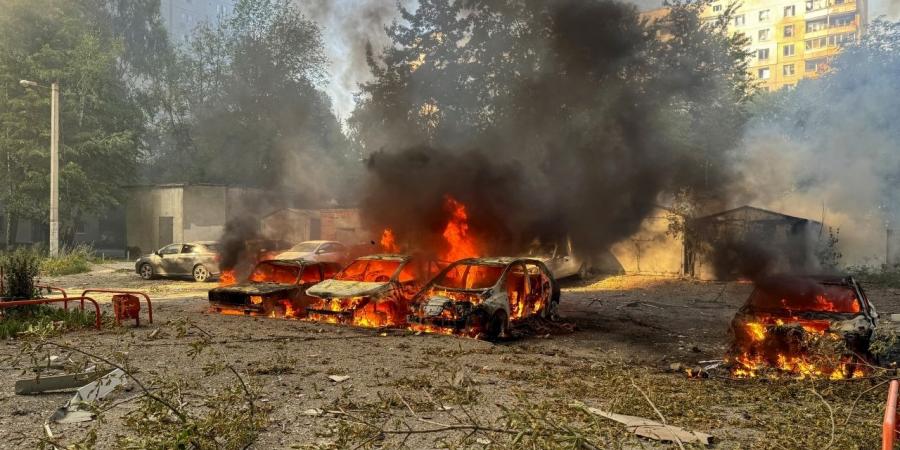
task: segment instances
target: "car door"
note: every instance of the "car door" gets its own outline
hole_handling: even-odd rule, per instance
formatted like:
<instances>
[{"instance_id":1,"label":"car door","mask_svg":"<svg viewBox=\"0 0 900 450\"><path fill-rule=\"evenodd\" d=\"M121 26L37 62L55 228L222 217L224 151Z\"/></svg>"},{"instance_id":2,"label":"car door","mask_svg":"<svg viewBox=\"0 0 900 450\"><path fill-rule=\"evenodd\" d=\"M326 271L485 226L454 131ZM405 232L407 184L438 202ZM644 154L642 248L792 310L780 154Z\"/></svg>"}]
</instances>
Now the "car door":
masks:
<instances>
[{"instance_id":1,"label":"car door","mask_svg":"<svg viewBox=\"0 0 900 450\"><path fill-rule=\"evenodd\" d=\"M187 275L192 273L194 267L200 260L200 252L203 250L197 245L186 244L182 246L181 253L177 255L177 269L179 275Z\"/></svg>"},{"instance_id":2,"label":"car door","mask_svg":"<svg viewBox=\"0 0 900 450\"><path fill-rule=\"evenodd\" d=\"M337 244L331 243L323 243L316 251L316 260L320 262L337 262L341 260L342 256L340 252L340 247L342 247Z\"/></svg>"},{"instance_id":3,"label":"car door","mask_svg":"<svg viewBox=\"0 0 900 450\"><path fill-rule=\"evenodd\" d=\"M158 254L160 258L160 272L167 275L176 275L180 274L178 266L179 262L179 258L183 245L184 244L171 244L159 250Z\"/></svg>"}]
</instances>

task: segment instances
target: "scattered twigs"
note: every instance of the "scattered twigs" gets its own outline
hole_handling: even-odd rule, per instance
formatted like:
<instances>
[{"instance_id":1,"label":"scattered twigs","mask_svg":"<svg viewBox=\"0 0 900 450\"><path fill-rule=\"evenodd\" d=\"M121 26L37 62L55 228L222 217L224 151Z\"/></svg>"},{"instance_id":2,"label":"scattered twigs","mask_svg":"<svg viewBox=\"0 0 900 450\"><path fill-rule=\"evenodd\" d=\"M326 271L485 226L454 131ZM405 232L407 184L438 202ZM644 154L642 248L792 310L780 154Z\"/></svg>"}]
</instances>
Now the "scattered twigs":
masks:
<instances>
[{"instance_id":1,"label":"scattered twigs","mask_svg":"<svg viewBox=\"0 0 900 450\"><path fill-rule=\"evenodd\" d=\"M831 406L824 398L814 387L809 390L818 397L825 405L828 410L831 424L831 432L830 439L828 443L822 450L828 450L834 443L835 438L836 426L834 412Z\"/></svg>"},{"instance_id":2,"label":"scattered twigs","mask_svg":"<svg viewBox=\"0 0 900 450\"><path fill-rule=\"evenodd\" d=\"M245 397L248 403L250 410L251 417L256 415L256 409L255 404L253 401L253 397L248 388L244 380L234 368L232 365L225 366L233 373L240 383L245 394Z\"/></svg>"}]
</instances>

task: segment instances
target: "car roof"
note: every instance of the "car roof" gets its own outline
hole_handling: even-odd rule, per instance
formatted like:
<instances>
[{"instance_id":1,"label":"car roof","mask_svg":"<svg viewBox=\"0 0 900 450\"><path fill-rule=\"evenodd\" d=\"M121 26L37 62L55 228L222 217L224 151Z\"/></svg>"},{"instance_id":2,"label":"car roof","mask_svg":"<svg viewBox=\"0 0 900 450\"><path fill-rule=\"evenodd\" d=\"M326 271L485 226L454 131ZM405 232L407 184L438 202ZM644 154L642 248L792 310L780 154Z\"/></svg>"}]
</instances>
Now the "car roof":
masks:
<instances>
[{"instance_id":1,"label":"car roof","mask_svg":"<svg viewBox=\"0 0 900 450\"><path fill-rule=\"evenodd\" d=\"M333 243L340 243L336 241L324 240L309 240L307 241L303 241L296 245L303 244L312 243L316 244Z\"/></svg>"},{"instance_id":2,"label":"car roof","mask_svg":"<svg viewBox=\"0 0 900 450\"><path fill-rule=\"evenodd\" d=\"M271 263L279 265L300 267L304 265L308 265L315 264L315 262L299 259L270 259L268 260L259 261L258 265L259 264L264 263Z\"/></svg>"},{"instance_id":3,"label":"car roof","mask_svg":"<svg viewBox=\"0 0 900 450\"><path fill-rule=\"evenodd\" d=\"M457 261L452 264L461 263L483 265L505 266L517 262L541 262L539 259L531 257L520 257L500 256L498 257L469 258Z\"/></svg>"},{"instance_id":4,"label":"car roof","mask_svg":"<svg viewBox=\"0 0 900 450\"><path fill-rule=\"evenodd\" d=\"M398 261L405 261L410 259L412 257L410 255L398 254L374 254L372 255L368 255L357 258L357 260L375 260Z\"/></svg>"}]
</instances>

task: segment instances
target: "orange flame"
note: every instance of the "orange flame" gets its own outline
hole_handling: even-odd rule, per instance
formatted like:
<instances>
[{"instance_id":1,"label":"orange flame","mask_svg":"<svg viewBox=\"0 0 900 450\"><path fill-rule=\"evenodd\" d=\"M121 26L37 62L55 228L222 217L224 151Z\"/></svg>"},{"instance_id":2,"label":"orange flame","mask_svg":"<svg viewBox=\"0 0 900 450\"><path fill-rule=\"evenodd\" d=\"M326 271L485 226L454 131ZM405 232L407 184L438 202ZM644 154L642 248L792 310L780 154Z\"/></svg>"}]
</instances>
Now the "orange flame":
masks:
<instances>
[{"instance_id":1,"label":"orange flame","mask_svg":"<svg viewBox=\"0 0 900 450\"><path fill-rule=\"evenodd\" d=\"M223 270L219 278L219 286L225 286L232 285L236 283L236 278L235 273L233 269L226 269L228 270Z\"/></svg>"},{"instance_id":2,"label":"orange flame","mask_svg":"<svg viewBox=\"0 0 900 450\"><path fill-rule=\"evenodd\" d=\"M479 255L478 247L473 237L469 234L468 215L467 210L465 205L449 195L446 195L444 205L445 209L450 215L448 222L442 234L447 245L447 250L440 255L442 260L449 261L455 261L466 258L475 257Z\"/></svg>"},{"instance_id":3,"label":"orange flame","mask_svg":"<svg viewBox=\"0 0 900 450\"><path fill-rule=\"evenodd\" d=\"M391 253L399 253L400 249L396 242L395 236L393 231L390 227L383 230L383 231L380 243L384 252Z\"/></svg>"}]
</instances>

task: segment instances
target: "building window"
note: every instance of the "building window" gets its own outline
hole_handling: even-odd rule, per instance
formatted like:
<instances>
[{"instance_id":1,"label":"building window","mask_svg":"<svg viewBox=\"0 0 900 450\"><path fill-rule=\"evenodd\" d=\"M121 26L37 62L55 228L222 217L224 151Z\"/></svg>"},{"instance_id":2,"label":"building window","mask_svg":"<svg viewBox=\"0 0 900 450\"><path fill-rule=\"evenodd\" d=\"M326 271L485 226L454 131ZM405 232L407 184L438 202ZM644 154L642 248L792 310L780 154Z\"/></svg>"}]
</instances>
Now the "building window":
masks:
<instances>
[{"instance_id":1,"label":"building window","mask_svg":"<svg viewBox=\"0 0 900 450\"><path fill-rule=\"evenodd\" d=\"M767 9L759 11L758 16L759 21L765 21L769 20L769 10Z\"/></svg>"},{"instance_id":2,"label":"building window","mask_svg":"<svg viewBox=\"0 0 900 450\"><path fill-rule=\"evenodd\" d=\"M805 50L814 50L824 48L827 46L827 40L824 36L820 38L810 39L805 41Z\"/></svg>"},{"instance_id":3,"label":"building window","mask_svg":"<svg viewBox=\"0 0 900 450\"><path fill-rule=\"evenodd\" d=\"M712 11L715 12L721 12L722 10L722 5L718 4L712 6Z\"/></svg>"},{"instance_id":4,"label":"building window","mask_svg":"<svg viewBox=\"0 0 900 450\"><path fill-rule=\"evenodd\" d=\"M814 3L812 0L808 0L806 3L806 11L808 12L813 11L814 7Z\"/></svg>"},{"instance_id":5,"label":"building window","mask_svg":"<svg viewBox=\"0 0 900 450\"><path fill-rule=\"evenodd\" d=\"M770 69L768 68L760 68L758 71L758 77L763 80L766 80L770 78Z\"/></svg>"},{"instance_id":6,"label":"building window","mask_svg":"<svg viewBox=\"0 0 900 450\"><path fill-rule=\"evenodd\" d=\"M770 49L767 48L763 49L758 49L757 52L757 56L759 60L768 60L769 58L769 50Z\"/></svg>"},{"instance_id":7,"label":"building window","mask_svg":"<svg viewBox=\"0 0 900 450\"><path fill-rule=\"evenodd\" d=\"M789 6L785 6L784 9L784 17L794 17L796 13L795 7L796 6L793 5Z\"/></svg>"},{"instance_id":8,"label":"building window","mask_svg":"<svg viewBox=\"0 0 900 450\"><path fill-rule=\"evenodd\" d=\"M734 17L734 22L735 26L741 26L745 25L745 15L741 14L743 15L738 15Z\"/></svg>"},{"instance_id":9,"label":"building window","mask_svg":"<svg viewBox=\"0 0 900 450\"><path fill-rule=\"evenodd\" d=\"M833 0L833 4L838 5L844 4L845 2L845 0Z\"/></svg>"},{"instance_id":10,"label":"building window","mask_svg":"<svg viewBox=\"0 0 900 450\"><path fill-rule=\"evenodd\" d=\"M792 25L788 25L783 27L783 36L786 37L793 37L794 35L794 26Z\"/></svg>"},{"instance_id":11,"label":"building window","mask_svg":"<svg viewBox=\"0 0 900 450\"><path fill-rule=\"evenodd\" d=\"M855 22L855 14L848 14L846 15L838 16L834 16L830 18L830 27L839 27L851 25Z\"/></svg>"},{"instance_id":12,"label":"building window","mask_svg":"<svg viewBox=\"0 0 900 450\"><path fill-rule=\"evenodd\" d=\"M806 32L809 33L824 30L827 28L827 19L819 19L821 20L807 21L806 24Z\"/></svg>"},{"instance_id":13,"label":"building window","mask_svg":"<svg viewBox=\"0 0 900 450\"><path fill-rule=\"evenodd\" d=\"M769 29L760 29L758 33L758 40L761 41L765 41L769 39Z\"/></svg>"},{"instance_id":14,"label":"building window","mask_svg":"<svg viewBox=\"0 0 900 450\"><path fill-rule=\"evenodd\" d=\"M828 37L828 45L833 46L843 46L844 44L854 42L856 37L855 33L845 33L841 34L833 35Z\"/></svg>"},{"instance_id":15,"label":"building window","mask_svg":"<svg viewBox=\"0 0 900 450\"><path fill-rule=\"evenodd\" d=\"M783 75L786 76L793 76L795 73L795 65L793 64L787 64L783 66Z\"/></svg>"},{"instance_id":16,"label":"building window","mask_svg":"<svg viewBox=\"0 0 900 450\"><path fill-rule=\"evenodd\" d=\"M789 57L790 56L794 56L795 54L795 48L794 44L783 45L783 56Z\"/></svg>"},{"instance_id":17,"label":"building window","mask_svg":"<svg viewBox=\"0 0 900 450\"><path fill-rule=\"evenodd\" d=\"M826 64L824 59L816 59L814 60L809 60L805 62L805 72L820 72L825 70Z\"/></svg>"}]
</instances>

